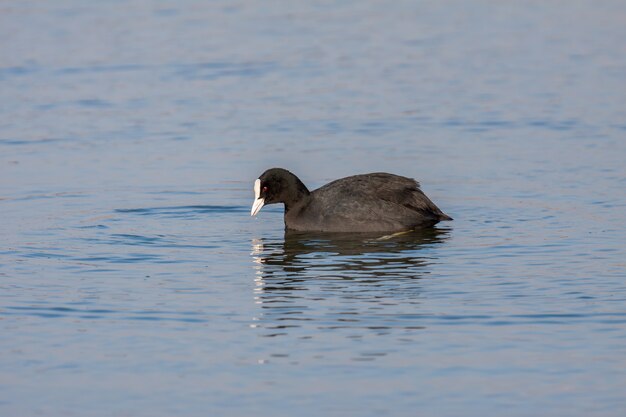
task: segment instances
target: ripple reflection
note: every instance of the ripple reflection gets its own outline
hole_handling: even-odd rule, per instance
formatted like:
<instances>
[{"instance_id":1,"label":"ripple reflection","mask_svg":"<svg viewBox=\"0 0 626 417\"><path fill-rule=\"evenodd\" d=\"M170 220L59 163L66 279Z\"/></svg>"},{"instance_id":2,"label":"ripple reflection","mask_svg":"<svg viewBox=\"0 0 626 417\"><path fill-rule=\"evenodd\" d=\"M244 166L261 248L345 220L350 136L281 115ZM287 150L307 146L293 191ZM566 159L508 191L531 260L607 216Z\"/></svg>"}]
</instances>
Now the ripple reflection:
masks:
<instances>
[{"instance_id":1,"label":"ripple reflection","mask_svg":"<svg viewBox=\"0 0 626 417\"><path fill-rule=\"evenodd\" d=\"M255 271L255 301L262 310L251 327L265 329L264 336L281 336L295 330L316 332L344 328L355 328L378 332L393 328L414 329L419 327L414 322L422 290L421 278L429 273L429 267L436 259L436 247L444 243L449 236L449 230L433 228L383 239L379 235L343 234L286 233L283 239L253 239L252 244L252 255Z\"/></svg>"}]
</instances>

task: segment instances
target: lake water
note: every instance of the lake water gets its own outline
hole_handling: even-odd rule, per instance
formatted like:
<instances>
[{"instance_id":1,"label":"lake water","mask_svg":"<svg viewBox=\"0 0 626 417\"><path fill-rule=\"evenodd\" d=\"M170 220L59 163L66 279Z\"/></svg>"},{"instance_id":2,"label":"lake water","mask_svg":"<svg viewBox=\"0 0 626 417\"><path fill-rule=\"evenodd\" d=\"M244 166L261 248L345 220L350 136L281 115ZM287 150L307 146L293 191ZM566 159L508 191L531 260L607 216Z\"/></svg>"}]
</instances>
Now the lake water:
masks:
<instances>
[{"instance_id":1,"label":"lake water","mask_svg":"<svg viewBox=\"0 0 626 417\"><path fill-rule=\"evenodd\" d=\"M530 416L623 416L626 408L626 4L622 0L527 2L473 1L175 2L140 1L22 1L0 3L0 416ZM417 178L428 195L455 220L424 231L385 240L370 236L284 235L281 206L265 207L257 218L249 217L254 179L272 165L291 169L311 188L356 173L386 171Z\"/></svg>"}]
</instances>

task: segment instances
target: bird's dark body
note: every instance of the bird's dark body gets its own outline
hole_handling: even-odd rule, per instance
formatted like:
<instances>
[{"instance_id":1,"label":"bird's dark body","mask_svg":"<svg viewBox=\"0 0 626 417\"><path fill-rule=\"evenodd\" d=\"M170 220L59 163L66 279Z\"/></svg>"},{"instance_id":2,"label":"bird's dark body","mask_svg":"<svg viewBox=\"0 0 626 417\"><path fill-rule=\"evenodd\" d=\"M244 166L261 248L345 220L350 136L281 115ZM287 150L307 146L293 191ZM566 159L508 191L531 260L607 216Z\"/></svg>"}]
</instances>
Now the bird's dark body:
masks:
<instances>
[{"instance_id":1,"label":"bird's dark body","mask_svg":"<svg viewBox=\"0 0 626 417\"><path fill-rule=\"evenodd\" d=\"M375 173L352 176L336 180L310 192L295 175L285 170L275 168L265 172L260 178L262 184L266 184L270 189L277 187L284 189L296 187L297 192L282 192L284 198L267 202L285 202L285 229L300 231L335 232L397 232L432 226L442 220L453 220L437 207L421 190L416 180L388 173ZM276 176L281 177L280 181L275 180Z\"/></svg>"}]
</instances>

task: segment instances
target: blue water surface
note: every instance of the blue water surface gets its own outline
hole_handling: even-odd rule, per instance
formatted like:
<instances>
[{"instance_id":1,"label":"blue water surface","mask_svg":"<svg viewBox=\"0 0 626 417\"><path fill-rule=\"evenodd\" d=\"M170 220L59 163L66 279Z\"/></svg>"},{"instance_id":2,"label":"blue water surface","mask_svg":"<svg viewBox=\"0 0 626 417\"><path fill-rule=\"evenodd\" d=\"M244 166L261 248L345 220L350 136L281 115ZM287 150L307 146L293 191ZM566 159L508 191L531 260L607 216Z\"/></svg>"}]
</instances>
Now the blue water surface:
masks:
<instances>
[{"instance_id":1,"label":"blue water surface","mask_svg":"<svg viewBox=\"0 0 626 417\"><path fill-rule=\"evenodd\" d=\"M529 2L473 1L325 1L321 2L143 1L21 1L0 4L0 416L531 416L624 416L626 405L626 3L617 0ZM257 218L249 217L254 179L272 165L292 169L310 188L355 173L386 171L417 178L428 195L455 220L430 229L391 238L283 233L282 207L265 207Z\"/></svg>"}]
</instances>

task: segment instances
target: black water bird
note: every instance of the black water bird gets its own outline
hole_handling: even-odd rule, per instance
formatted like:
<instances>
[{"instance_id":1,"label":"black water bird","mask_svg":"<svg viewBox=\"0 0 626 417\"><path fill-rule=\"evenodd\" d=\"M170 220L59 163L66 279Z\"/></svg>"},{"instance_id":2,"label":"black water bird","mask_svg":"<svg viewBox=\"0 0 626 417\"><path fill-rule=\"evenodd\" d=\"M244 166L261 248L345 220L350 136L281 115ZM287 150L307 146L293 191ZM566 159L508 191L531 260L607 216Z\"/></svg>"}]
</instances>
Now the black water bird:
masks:
<instances>
[{"instance_id":1,"label":"black water bird","mask_svg":"<svg viewBox=\"0 0 626 417\"><path fill-rule=\"evenodd\" d=\"M394 232L407 231L432 226L440 221L453 219L444 213L421 191L419 183L413 179L387 173L374 173L351 176L333 181L313 191L309 191L299 178L289 171L281 168L271 168L264 172L254 183L255 198L251 211L252 216L256 215L265 204L284 203L285 209L284 215L285 229L290 230L312 232Z\"/></svg>"}]
</instances>

